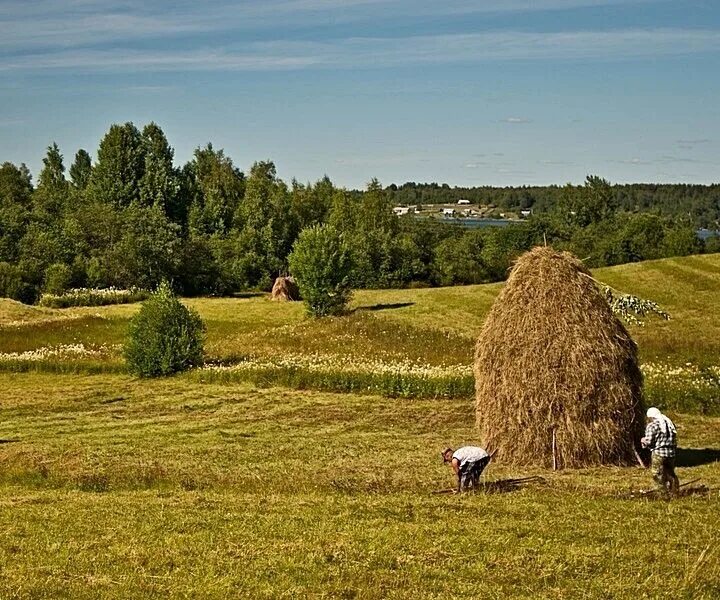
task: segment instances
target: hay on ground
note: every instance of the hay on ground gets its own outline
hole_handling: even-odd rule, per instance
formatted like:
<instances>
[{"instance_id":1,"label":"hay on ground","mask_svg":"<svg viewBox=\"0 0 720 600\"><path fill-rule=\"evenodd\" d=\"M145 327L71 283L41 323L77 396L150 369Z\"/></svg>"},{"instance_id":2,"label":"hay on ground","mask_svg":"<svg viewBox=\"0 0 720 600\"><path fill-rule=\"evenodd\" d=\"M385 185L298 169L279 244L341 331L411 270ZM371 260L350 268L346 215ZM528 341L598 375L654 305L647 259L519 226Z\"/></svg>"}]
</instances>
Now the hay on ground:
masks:
<instances>
[{"instance_id":1,"label":"hay on ground","mask_svg":"<svg viewBox=\"0 0 720 600\"><path fill-rule=\"evenodd\" d=\"M486 447L498 450L500 459L510 463L541 466L578 467L602 464L635 464L635 446L643 431L642 377L638 366L637 348L623 324L615 317L582 263L569 253L540 246L521 256L515 264L506 285L488 315L477 342L475 356L476 398L476 418Z\"/></svg>"},{"instance_id":2,"label":"hay on ground","mask_svg":"<svg viewBox=\"0 0 720 600\"><path fill-rule=\"evenodd\" d=\"M293 277L291 276L285 277L281 276L276 278L271 293L271 300L276 301L297 301L301 300L299 289Z\"/></svg>"}]
</instances>

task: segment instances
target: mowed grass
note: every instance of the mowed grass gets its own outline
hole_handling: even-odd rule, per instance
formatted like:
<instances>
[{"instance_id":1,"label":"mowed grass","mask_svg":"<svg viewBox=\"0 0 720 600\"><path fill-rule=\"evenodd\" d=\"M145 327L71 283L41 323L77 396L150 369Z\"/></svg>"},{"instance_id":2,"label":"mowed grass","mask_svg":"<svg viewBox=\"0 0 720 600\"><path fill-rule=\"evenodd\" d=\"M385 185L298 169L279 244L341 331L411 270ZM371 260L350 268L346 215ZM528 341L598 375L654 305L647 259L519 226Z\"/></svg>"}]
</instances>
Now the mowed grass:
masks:
<instances>
[{"instance_id":1,"label":"mowed grass","mask_svg":"<svg viewBox=\"0 0 720 600\"><path fill-rule=\"evenodd\" d=\"M647 470L611 467L552 473L490 465L487 480L541 474L547 482L504 494L433 495L453 483L448 469L440 463L439 452L445 445L477 442L471 400L399 400L358 394L338 394L236 385L196 384L189 376L143 382L123 375L0 374L0 598L231 598L576 598L717 598L720 594L720 550L718 546L720 463L708 461L718 453L694 452L696 466L677 469L682 481L698 478L715 489L709 497L690 497L668 502L621 498L624 491L650 486ZM678 425L681 447L720 449L720 419L671 413Z\"/></svg>"}]
</instances>

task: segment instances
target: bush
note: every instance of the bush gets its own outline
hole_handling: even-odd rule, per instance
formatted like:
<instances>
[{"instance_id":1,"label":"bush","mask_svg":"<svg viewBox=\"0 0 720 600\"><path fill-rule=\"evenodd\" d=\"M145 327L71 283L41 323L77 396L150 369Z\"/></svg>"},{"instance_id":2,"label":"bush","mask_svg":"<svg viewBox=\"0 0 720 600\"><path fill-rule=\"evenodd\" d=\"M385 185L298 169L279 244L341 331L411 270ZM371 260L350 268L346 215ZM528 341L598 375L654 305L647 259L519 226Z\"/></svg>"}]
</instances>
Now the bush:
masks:
<instances>
[{"instance_id":1,"label":"bush","mask_svg":"<svg viewBox=\"0 0 720 600\"><path fill-rule=\"evenodd\" d=\"M350 282L352 267L349 250L342 235L333 226L323 225L304 229L300 234L288 259L290 271L295 278L309 313L317 317L341 314L345 308L351 295Z\"/></svg>"},{"instance_id":2,"label":"bush","mask_svg":"<svg viewBox=\"0 0 720 600\"><path fill-rule=\"evenodd\" d=\"M24 285L21 274L18 268L13 265L6 262L0 262L0 297L13 298L11 299L20 300L23 294Z\"/></svg>"},{"instance_id":3,"label":"bush","mask_svg":"<svg viewBox=\"0 0 720 600\"><path fill-rule=\"evenodd\" d=\"M55 295L62 295L70 286L72 278L72 271L67 265L60 263L56 263L49 266L45 271L44 286L44 292Z\"/></svg>"},{"instance_id":4,"label":"bush","mask_svg":"<svg viewBox=\"0 0 720 600\"><path fill-rule=\"evenodd\" d=\"M153 377L167 375L185 370L202 364L205 327L197 312L186 308L176 297L167 283L163 282L153 294L143 304L139 312L131 321L129 329L129 337L124 352L130 373L143 377Z\"/></svg>"}]
</instances>

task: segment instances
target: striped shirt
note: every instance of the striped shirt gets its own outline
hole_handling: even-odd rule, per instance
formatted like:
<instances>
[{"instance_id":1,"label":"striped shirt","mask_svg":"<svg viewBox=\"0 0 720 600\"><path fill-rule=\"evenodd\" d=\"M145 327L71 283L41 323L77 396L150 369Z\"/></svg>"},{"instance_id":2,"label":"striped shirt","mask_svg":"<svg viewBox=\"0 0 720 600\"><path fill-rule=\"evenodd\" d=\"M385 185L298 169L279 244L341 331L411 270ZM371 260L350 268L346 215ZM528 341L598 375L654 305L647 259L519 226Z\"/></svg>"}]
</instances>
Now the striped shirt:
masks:
<instances>
[{"instance_id":1,"label":"striped shirt","mask_svg":"<svg viewBox=\"0 0 720 600\"><path fill-rule=\"evenodd\" d=\"M676 447L677 445L675 432L670 428L663 428L658 420L653 420L647 425L644 438L646 446L655 454L662 457L674 457L676 453Z\"/></svg>"}]
</instances>

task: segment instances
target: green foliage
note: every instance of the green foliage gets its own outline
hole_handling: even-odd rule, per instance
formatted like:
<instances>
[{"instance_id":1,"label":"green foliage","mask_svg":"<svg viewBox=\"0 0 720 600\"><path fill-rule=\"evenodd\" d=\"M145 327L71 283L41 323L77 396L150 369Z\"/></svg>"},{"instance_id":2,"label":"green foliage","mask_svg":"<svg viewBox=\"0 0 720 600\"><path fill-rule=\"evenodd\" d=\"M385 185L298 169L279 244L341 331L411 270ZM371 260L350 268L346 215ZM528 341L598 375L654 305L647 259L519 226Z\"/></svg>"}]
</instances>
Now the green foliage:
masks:
<instances>
[{"instance_id":1,"label":"green foliage","mask_svg":"<svg viewBox=\"0 0 720 600\"><path fill-rule=\"evenodd\" d=\"M122 287L138 287L146 289L153 289L164 279L176 276L181 260L181 248L180 227L168 220L161 208L157 205L146 207L134 203L123 212L123 222L122 237L110 248L105 257L109 271L106 276L110 283Z\"/></svg>"},{"instance_id":2,"label":"green foliage","mask_svg":"<svg viewBox=\"0 0 720 600\"><path fill-rule=\"evenodd\" d=\"M89 182L92 171L92 165L91 158L87 151L83 149L79 149L76 154L74 161L69 170L72 185L78 190L84 190Z\"/></svg>"},{"instance_id":3,"label":"green foliage","mask_svg":"<svg viewBox=\"0 0 720 600\"><path fill-rule=\"evenodd\" d=\"M98 159L92 171L87 190L89 197L97 202L106 203L119 207L127 206L139 197L139 185L144 169L144 161L142 139L139 131L131 122L120 125L114 124L101 141L98 151Z\"/></svg>"},{"instance_id":4,"label":"green foliage","mask_svg":"<svg viewBox=\"0 0 720 600\"><path fill-rule=\"evenodd\" d=\"M37 210L44 219L49 220L52 224L52 220L63 213L67 202L69 185L64 176L65 169L62 156L56 143L47 148L47 154L43 161L43 168L40 173L37 188L33 196L33 201Z\"/></svg>"},{"instance_id":5,"label":"green foliage","mask_svg":"<svg viewBox=\"0 0 720 600\"><path fill-rule=\"evenodd\" d=\"M515 257L541 242L572 251L592 267L720 250L719 238L698 241L695 228L698 224L713 230L720 227L720 186L615 186L593 175L582 185L510 188L452 188L448 185L409 183L385 188L374 178L363 191L337 189L327 176L314 183L286 185L278 176L273 161L254 162L247 178L228 156L210 144L196 150L191 161L180 168L174 165L174 152L161 128L153 122L139 130L133 123L113 124L100 142L94 167L88 151L78 150L66 181L62 154L55 143L48 147L35 191L26 165L0 165L0 260L18 268L22 279L22 298L31 302L43 290L46 270L53 264L71 265L71 286L153 288L162 278L172 281L187 294L228 294L244 290L269 289L275 277L288 271L288 257L301 230L327 223L341 233L354 265L349 280L354 288L378 288L502 281ZM461 229L433 218L397 217L392 210L393 204L454 203L461 198L485 204L491 215L531 208L532 216L505 228Z\"/></svg>"},{"instance_id":6,"label":"green foliage","mask_svg":"<svg viewBox=\"0 0 720 600\"><path fill-rule=\"evenodd\" d=\"M141 143L144 160L143 173L138 183L140 203L146 206L156 206L166 211L176 214L181 210L177 203L180 186L179 178L173 165L173 152L162 129L156 123L150 123L144 127L141 136Z\"/></svg>"},{"instance_id":7,"label":"green foliage","mask_svg":"<svg viewBox=\"0 0 720 600\"><path fill-rule=\"evenodd\" d=\"M350 280L352 268L352 261L343 235L330 225L310 227L302 231L289 257L290 271L295 277L308 311L311 315L319 317L343 313L351 295Z\"/></svg>"},{"instance_id":8,"label":"green foliage","mask_svg":"<svg viewBox=\"0 0 720 600\"><path fill-rule=\"evenodd\" d=\"M6 262L0 262L0 298L10 298L15 300L24 301L25 287L20 269L14 265Z\"/></svg>"},{"instance_id":9,"label":"green foliage","mask_svg":"<svg viewBox=\"0 0 720 600\"><path fill-rule=\"evenodd\" d=\"M142 306L139 312L130 322L128 339L125 346L124 353L130 372L141 377L153 377L173 374L202 364L205 327L197 312L186 308L173 293L168 283L164 281Z\"/></svg>"},{"instance_id":10,"label":"green foliage","mask_svg":"<svg viewBox=\"0 0 720 600\"><path fill-rule=\"evenodd\" d=\"M72 271L70 267L63 263L54 263L47 268L45 272L43 291L48 294L55 295L61 295L70 287L72 279Z\"/></svg>"}]
</instances>

